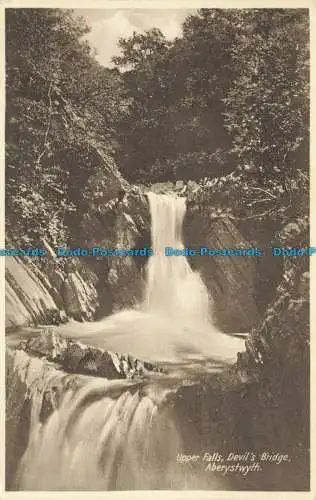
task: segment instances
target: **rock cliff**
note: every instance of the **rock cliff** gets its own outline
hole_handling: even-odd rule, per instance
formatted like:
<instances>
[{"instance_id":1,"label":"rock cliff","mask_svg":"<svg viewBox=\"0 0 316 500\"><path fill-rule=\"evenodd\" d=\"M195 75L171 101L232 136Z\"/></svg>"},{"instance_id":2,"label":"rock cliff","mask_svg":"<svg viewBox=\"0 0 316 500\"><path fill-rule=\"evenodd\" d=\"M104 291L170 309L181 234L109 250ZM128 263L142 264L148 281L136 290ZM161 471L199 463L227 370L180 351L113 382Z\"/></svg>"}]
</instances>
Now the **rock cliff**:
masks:
<instances>
[{"instance_id":1,"label":"rock cliff","mask_svg":"<svg viewBox=\"0 0 316 500\"><path fill-rule=\"evenodd\" d=\"M43 239L43 246L47 251L46 258L7 258L7 326L12 328L18 326L55 323L70 318L82 321L101 317L127 307L133 307L142 300L147 259L139 257L116 257L56 258L50 245ZM104 164L103 170L89 180L88 188L84 196L88 209L79 226L78 236L71 246L111 248L140 248L151 246L149 206L144 187L130 186L120 175L113 164L99 152L100 157ZM225 331L247 331L258 322L259 315L255 301L255 258L245 259L238 257L204 257L191 260L192 266L200 272L215 305L215 314L218 326ZM230 220L220 217L210 218L208 213L204 213L197 204L189 202L183 236L188 247L231 248L247 248L249 244ZM154 185L151 189L161 192L172 190L181 195L187 192L192 195L196 189L196 183L183 184L175 185Z\"/></svg>"},{"instance_id":2,"label":"rock cliff","mask_svg":"<svg viewBox=\"0 0 316 500\"><path fill-rule=\"evenodd\" d=\"M278 466L267 463L264 467L265 473L243 477L230 477L225 484L226 488L252 490L270 490L281 488L286 491L309 489L309 462L308 458L309 440L309 298L308 257L292 260L284 259L284 276L264 317L251 332L246 343L246 351L239 355L237 365L228 369L218 367L210 373L203 371L183 372L166 385L171 391L164 405L171 408L178 427L186 438L184 447L191 453L200 453L202 449L215 449L223 454L228 450L251 450L259 456L266 451L286 453L290 458L289 463ZM117 353L108 352L58 337L50 329L36 336L24 340L17 345L7 345L7 396L6 401L7 419L7 488L14 491L18 463L26 448L33 412L39 415L39 421L43 424L59 406L65 391L78 391L87 384L94 384L96 398L101 398L105 389L100 381L113 381L113 398L117 398L126 390L134 393L151 374L161 378L163 388L169 375L151 364ZM280 242L284 238L296 245L304 245L308 238L308 226L305 220L287 225L279 235ZM42 291L47 301L39 313L44 315L51 305L55 311L58 307L47 297L48 284ZM149 384L151 397L160 397L155 383ZM214 221L218 235L227 221ZM234 230L227 225L225 231L235 235Z\"/></svg>"},{"instance_id":3,"label":"rock cliff","mask_svg":"<svg viewBox=\"0 0 316 500\"><path fill-rule=\"evenodd\" d=\"M40 324L57 324L71 318L78 320L89 320L94 317L98 304L98 298L95 286L98 278L90 272L88 277L77 269L82 269L82 263L72 261L72 270L66 267L62 268L55 257L49 255L42 258L43 262L39 262L38 258L24 257L6 257L6 327L9 331L22 326L32 326Z\"/></svg>"}]
</instances>

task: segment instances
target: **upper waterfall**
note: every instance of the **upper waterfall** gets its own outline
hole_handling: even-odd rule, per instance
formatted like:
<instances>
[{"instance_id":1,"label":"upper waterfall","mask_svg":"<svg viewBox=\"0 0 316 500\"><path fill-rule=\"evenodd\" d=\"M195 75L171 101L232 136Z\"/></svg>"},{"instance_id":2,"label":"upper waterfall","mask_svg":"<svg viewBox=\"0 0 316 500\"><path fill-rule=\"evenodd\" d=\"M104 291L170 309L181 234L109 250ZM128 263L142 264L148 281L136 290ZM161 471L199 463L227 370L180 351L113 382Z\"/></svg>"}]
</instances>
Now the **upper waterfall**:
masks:
<instances>
[{"instance_id":1,"label":"upper waterfall","mask_svg":"<svg viewBox=\"0 0 316 500\"><path fill-rule=\"evenodd\" d=\"M151 215L151 233L153 254L148 263L145 303L144 304L146 310L153 313L158 313L175 320L182 325L188 325L192 323L206 323L209 319L209 299L208 292L198 273L193 272L186 257L182 255L178 256L165 256L165 248L170 247L178 249L183 249L182 234L182 229L186 208L186 201L184 197L178 197L174 195L159 195L149 191L148 196Z\"/></svg>"},{"instance_id":2,"label":"upper waterfall","mask_svg":"<svg viewBox=\"0 0 316 500\"><path fill-rule=\"evenodd\" d=\"M186 199L172 194L157 194L149 192L148 196L151 214L151 231L153 255L149 257L143 302L133 309L126 309L111 315L98 322L63 326L59 327L59 334L79 339L88 344L132 355L141 359L152 361L171 362L195 359L211 359L230 363L236 360L237 352L244 349L244 341L221 333L214 324L209 308L210 298L207 289L198 272L193 272L188 261L184 255L174 256L165 255L165 247L183 248L182 237L182 227L186 209Z\"/></svg>"}]
</instances>

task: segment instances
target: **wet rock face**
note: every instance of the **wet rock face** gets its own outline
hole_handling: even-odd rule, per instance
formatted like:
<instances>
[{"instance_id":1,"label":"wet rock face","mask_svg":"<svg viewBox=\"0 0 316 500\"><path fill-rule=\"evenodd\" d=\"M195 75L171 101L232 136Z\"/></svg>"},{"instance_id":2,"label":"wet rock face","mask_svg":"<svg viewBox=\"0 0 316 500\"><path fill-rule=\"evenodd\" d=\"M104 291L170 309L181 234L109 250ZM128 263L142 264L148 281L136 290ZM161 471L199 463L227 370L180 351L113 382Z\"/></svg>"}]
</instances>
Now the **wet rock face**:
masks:
<instances>
[{"instance_id":1,"label":"wet rock face","mask_svg":"<svg viewBox=\"0 0 316 500\"><path fill-rule=\"evenodd\" d=\"M112 310L117 311L128 307L132 307L139 303L143 297L144 286L145 287L143 270L139 267L137 258L130 256L123 257L111 257L107 259L109 265L107 279L109 292L112 302ZM140 192L131 192L125 196L118 208L113 233L112 248L132 249L137 248L142 239L142 235L150 233L150 218L148 202L146 197ZM148 244L150 247L150 240Z\"/></svg>"},{"instance_id":2,"label":"wet rock face","mask_svg":"<svg viewBox=\"0 0 316 500\"><path fill-rule=\"evenodd\" d=\"M24 260L14 257L7 257L5 262L6 268L6 328L13 328L19 326L27 326L43 322L61 319L59 309L48 290L50 286L47 279L42 275L40 280L36 272L36 268L29 258Z\"/></svg>"},{"instance_id":3,"label":"wet rock face","mask_svg":"<svg viewBox=\"0 0 316 500\"><path fill-rule=\"evenodd\" d=\"M161 371L161 369L156 367L151 363L145 361L141 361L131 356L107 351L67 339L59 336L49 329L45 329L39 336L22 341L18 348L33 356L55 363L66 372L104 377L108 379L130 379L143 376L146 372Z\"/></svg>"},{"instance_id":4,"label":"wet rock face","mask_svg":"<svg viewBox=\"0 0 316 500\"><path fill-rule=\"evenodd\" d=\"M241 378L249 383L258 382L270 385L268 393L279 395L289 394L289 404L295 403L295 397L306 399L308 381L310 333L309 305L310 295L309 284L310 280L309 273L310 262L308 255L299 257L283 257L279 265L283 271L283 275L276 290L275 296L268 306L262 319L246 342L246 352L239 357L238 367ZM299 224L290 223L285 226L278 236L279 240L285 246L285 242L295 248L307 248L309 240L309 229L307 220L301 220Z\"/></svg>"},{"instance_id":5,"label":"wet rock face","mask_svg":"<svg viewBox=\"0 0 316 500\"><path fill-rule=\"evenodd\" d=\"M5 448L6 458L6 489L14 489L15 486L14 481L17 465L27 446L29 436L31 412L31 408L32 404L30 398L27 397L28 389L26 381L17 371L14 357L11 351L11 355L6 355L6 410L6 444Z\"/></svg>"},{"instance_id":6,"label":"wet rock face","mask_svg":"<svg viewBox=\"0 0 316 500\"><path fill-rule=\"evenodd\" d=\"M296 390L301 396L306 385L309 360L309 284L308 257L299 257L292 268L285 271L283 279L277 288L277 292L274 299L269 306L263 319L246 342L246 352L240 356L238 365L241 376L249 382L255 382L264 381L275 386L273 392L278 387L278 394ZM293 383L292 390L289 383ZM269 374L270 380L266 379Z\"/></svg>"},{"instance_id":7,"label":"wet rock face","mask_svg":"<svg viewBox=\"0 0 316 500\"><path fill-rule=\"evenodd\" d=\"M41 324L58 324L65 321L70 317L80 321L92 319L98 306L98 297L95 285L97 278L93 273L85 273L77 259L72 262L72 271L66 272L60 265L57 258L47 254L40 262L27 257L6 257L6 328L11 329L22 326L31 326Z\"/></svg>"},{"instance_id":8,"label":"wet rock face","mask_svg":"<svg viewBox=\"0 0 316 500\"><path fill-rule=\"evenodd\" d=\"M247 407L261 409L249 418L249 431L255 436L272 436L271 446L278 450L288 451L295 465L294 472L298 482L305 484L304 489L308 488L309 480L309 434L310 430L309 415L309 364L310 354L309 350L310 338L309 313L309 266L308 257L299 257L289 263L289 257L285 266L286 270L275 295L258 327L253 330L246 342L246 351L238 356L237 371L240 379L246 386L244 401Z\"/></svg>"},{"instance_id":9,"label":"wet rock face","mask_svg":"<svg viewBox=\"0 0 316 500\"><path fill-rule=\"evenodd\" d=\"M61 291L65 306L66 312L69 316L76 320L90 320L94 318L95 312L98 306L98 296L95 288L85 282L78 271L69 274L63 283Z\"/></svg>"},{"instance_id":10,"label":"wet rock face","mask_svg":"<svg viewBox=\"0 0 316 500\"><path fill-rule=\"evenodd\" d=\"M255 300L255 278L256 274L255 257L225 256L205 256L190 257L191 266L199 272L208 289L214 303L214 310L215 320L220 329L227 332L247 332L258 323L260 317ZM191 210L189 205L184 225L184 233L186 246L193 248L206 247L210 249L220 249L249 248L249 244L234 225L228 219L218 218L212 219L206 214Z\"/></svg>"},{"instance_id":11,"label":"wet rock face","mask_svg":"<svg viewBox=\"0 0 316 500\"><path fill-rule=\"evenodd\" d=\"M150 247L150 217L148 201L143 189L135 186L128 186L125 181L116 192L114 197L109 201L106 188L102 191L103 197L99 194L97 198L91 202L91 209L82 223L82 229L86 237L86 245L90 247L97 247L110 250L118 248L125 249L131 249L138 248L145 244ZM100 307L98 311L98 318L128 307L132 307L141 301L144 289L143 274L144 261L131 256L98 256L89 262L100 279L98 290Z\"/></svg>"}]
</instances>

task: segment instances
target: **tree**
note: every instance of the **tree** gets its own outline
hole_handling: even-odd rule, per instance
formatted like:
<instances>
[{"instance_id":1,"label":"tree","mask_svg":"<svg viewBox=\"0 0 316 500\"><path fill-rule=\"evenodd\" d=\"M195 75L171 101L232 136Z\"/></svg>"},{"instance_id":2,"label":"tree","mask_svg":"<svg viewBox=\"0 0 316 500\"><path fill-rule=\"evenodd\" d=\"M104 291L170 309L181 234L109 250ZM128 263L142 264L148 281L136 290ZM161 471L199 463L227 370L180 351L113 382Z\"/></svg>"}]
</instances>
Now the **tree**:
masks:
<instances>
[{"instance_id":1,"label":"tree","mask_svg":"<svg viewBox=\"0 0 316 500\"><path fill-rule=\"evenodd\" d=\"M118 156L118 162L124 174L131 180L136 180L141 170L146 169L153 164L159 151L163 152L166 148L164 127L165 117L168 112L166 105L167 92L165 75L168 62L170 44L158 29L154 29L141 34L134 32L133 36L128 39L120 39L119 44L122 51L122 56L112 58L120 70L125 70L122 76L127 106L127 112L117 127L121 145L121 150Z\"/></svg>"},{"instance_id":2,"label":"tree","mask_svg":"<svg viewBox=\"0 0 316 500\"><path fill-rule=\"evenodd\" d=\"M252 9L236 15L239 22L238 36L232 52L233 61L238 75L234 81L225 99L225 125L232 136L233 152L241 166L247 170L248 174L252 173L262 187L268 178L280 182L285 191L290 191L290 181L298 167L308 172L309 88L308 11L303 9Z\"/></svg>"},{"instance_id":3,"label":"tree","mask_svg":"<svg viewBox=\"0 0 316 500\"><path fill-rule=\"evenodd\" d=\"M173 175L181 177L181 161L184 167L183 178L198 178L200 171L194 171L194 165L189 166L191 159L196 158L198 163L203 164L202 175L213 175L210 166L214 167L214 176L219 169L207 161L208 156L214 158L219 151L227 149L230 144L230 139L224 128L222 112L223 108L222 100L231 81L233 72L230 63L229 50L234 38L234 30L220 9L210 16L208 11L202 10L198 15L189 17L184 24L182 37L169 43L158 30L152 30L140 35L135 33L130 39L120 41L122 56L113 58L120 69L126 69L124 76L126 95L130 102L129 112L122 126L122 146L123 154L118 157L125 174L132 180L145 173L150 179L153 174L159 180L168 179Z\"/></svg>"},{"instance_id":4,"label":"tree","mask_svg":"<svg viewBox=\"0 0 316 500\"><path fill-rule=\"evenodd\" d=\"M79 218L84 208L82 198L77 194L84 190L88 178L100 162L93 151L93 147L105 147L109 153L113 153L117 145L113 129L118 114L122 112L120 90L120 76L117 71L104 68L96 62L94 54L83 37L89 30L82 19L74 17L72 11L57 9L6 9L6 90L7 94L6 121L6 182L7 228L12 227L21 237L34 242L47 231L53 240L57 238L65 239L67 217L76 212Z\"/></svg>"},{"instance_id":5,"label":"tree","mask_svg":"<svg viewBox=\"0 0 316 500\"><path fill-rule=\"evenodd\" d=\"M285 171L290 178L297 162L306 170L308 166L308 14L305 9L202 9L196 14L187 18L183 25L183 36L169 43L157 29L120 41L122 55L114 59L118 68L126 70L123 77L129 107L122 126L121 142L122 148L118 158L124 172L131 180L154 179L214 177L227 174L239 165L244 167L263 183L264 179L263 171L278 178L285 190L289 190L289 183L285 178Z\"/></svg>"}]
</instances>

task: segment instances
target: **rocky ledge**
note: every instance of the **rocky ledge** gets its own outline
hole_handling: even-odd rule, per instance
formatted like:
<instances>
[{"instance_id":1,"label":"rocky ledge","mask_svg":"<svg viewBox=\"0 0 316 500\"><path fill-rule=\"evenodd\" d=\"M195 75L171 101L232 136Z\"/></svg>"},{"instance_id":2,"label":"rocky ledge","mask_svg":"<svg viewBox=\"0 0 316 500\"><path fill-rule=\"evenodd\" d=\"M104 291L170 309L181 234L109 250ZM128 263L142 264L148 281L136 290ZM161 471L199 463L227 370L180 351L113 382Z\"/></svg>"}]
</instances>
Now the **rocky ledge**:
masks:
<instances>
[{"instance_id":1,"label":"rocky ledge","mask_svg":"<svg viewBox=\"0 0 316 500\"><path fill-rule=\"evenodd\" d=\"M90 346L61 337L49 329L44 329L39 336L34 337L22 340L17 347L18 350L22 350L30 355L53 363L58 367L69 373L72 373L102 377L109 379L132 379L136 377L141 377L148 372L160 372L163 370L155 366L151 363L145 361L141 361L131 356L103 350L99 348Z\"/></svg>"}]
</instances>

